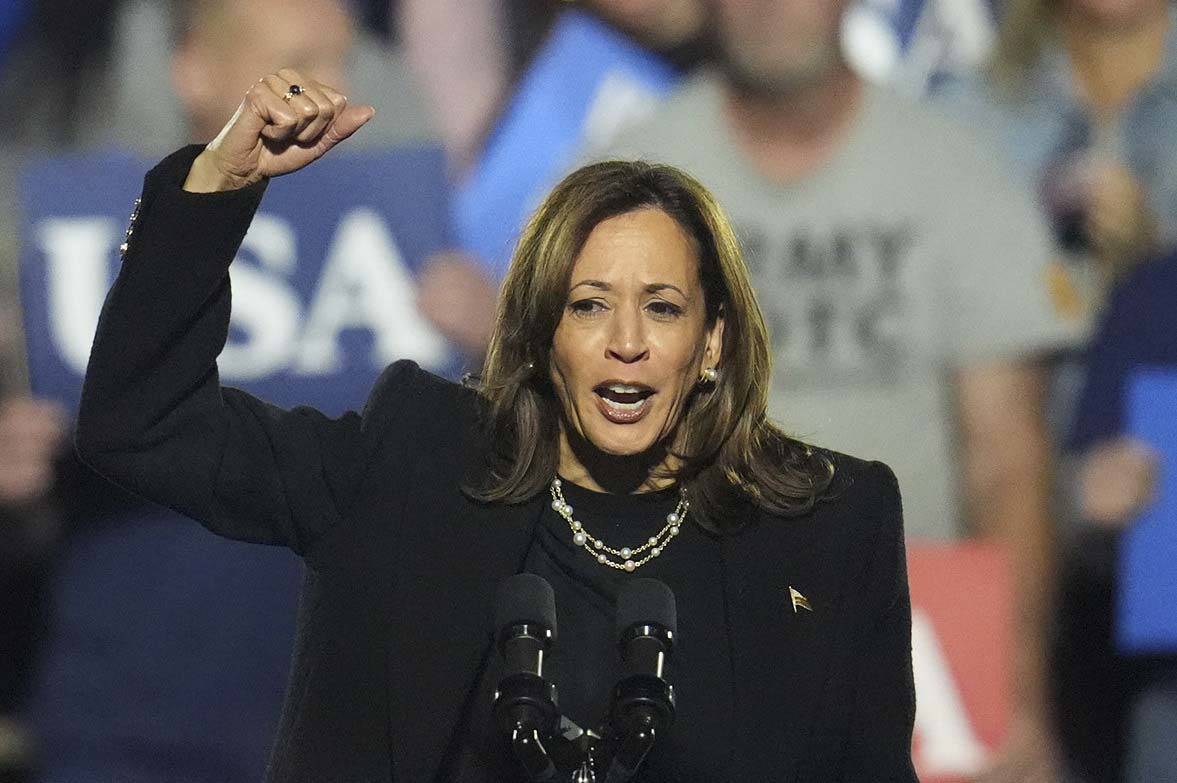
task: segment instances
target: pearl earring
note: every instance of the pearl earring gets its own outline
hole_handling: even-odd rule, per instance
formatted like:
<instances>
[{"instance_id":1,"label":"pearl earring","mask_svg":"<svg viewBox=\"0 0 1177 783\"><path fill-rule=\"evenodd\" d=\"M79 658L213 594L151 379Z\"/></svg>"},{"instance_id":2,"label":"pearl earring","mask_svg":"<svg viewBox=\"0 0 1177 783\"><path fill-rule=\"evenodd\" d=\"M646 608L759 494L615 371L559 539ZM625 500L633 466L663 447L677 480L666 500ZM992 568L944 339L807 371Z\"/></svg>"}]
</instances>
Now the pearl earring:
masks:
<instances>
[{"instance_id":1,"label":"pearl earring","mask_svg":"<svg viewBox=\"0 0 1177 783\"><path fill-rule=\"evenodd\" d=\"M702 384L713 384L717 383L720 374L718 369L713 367L705 368L701 371L699 381Z\"/></svg>"}]
</instances>

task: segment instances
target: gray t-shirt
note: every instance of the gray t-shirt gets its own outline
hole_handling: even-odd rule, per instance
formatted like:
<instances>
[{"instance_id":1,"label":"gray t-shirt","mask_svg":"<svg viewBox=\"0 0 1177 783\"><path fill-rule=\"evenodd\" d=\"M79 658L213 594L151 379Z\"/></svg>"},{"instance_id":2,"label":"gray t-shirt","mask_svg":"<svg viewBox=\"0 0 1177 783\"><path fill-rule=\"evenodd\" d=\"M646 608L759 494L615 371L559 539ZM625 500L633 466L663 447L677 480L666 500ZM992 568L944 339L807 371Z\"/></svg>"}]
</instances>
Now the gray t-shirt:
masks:
<instances>
[{"instance_id":1,"label":"gray t-shirt","mask_svg":"<svg viewBox=\"0 0 1177 783\"><path fill-rule=\"evenodd\" d=\"M739 151L726 123L718 77L703 73L664 104L653 119L623 133L609 148L608 155L664 161L686 169L712 190L736 226L773 339L775 367L769 414L796 437L892 465L902 486L908 536L946 539L962 533L953 372L958 367L1012 359L1076 341L1083 325L1066 322L1051 302L1046 274L1050 253L1049 237L1030 197L1004 176L993 154L929 109L869 88L845 143L819 171L786 186L765 179Z\"/></svg>"}]
</instances>

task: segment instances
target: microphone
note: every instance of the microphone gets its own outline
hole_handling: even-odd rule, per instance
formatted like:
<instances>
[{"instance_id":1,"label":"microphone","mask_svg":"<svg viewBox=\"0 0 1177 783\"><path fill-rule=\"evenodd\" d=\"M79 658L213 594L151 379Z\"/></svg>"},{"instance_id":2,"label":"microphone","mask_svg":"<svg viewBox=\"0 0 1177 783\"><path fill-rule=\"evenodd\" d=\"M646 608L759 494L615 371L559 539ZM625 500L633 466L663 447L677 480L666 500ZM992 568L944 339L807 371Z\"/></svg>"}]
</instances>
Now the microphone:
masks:
<instances>
[{"instance_id":1,"label":"microphone","mask_svg":"<svg viewBox=\"0 0 1177 783\"><path fill-rule=\"evenodd\" d=\"M613 691L610 713L610 732L617 747L605 783L619 783L633 778L658 737L668 729L675 717L675 697L673 688L666 678L666 665L671 654L677 629L675 599L671 590L659 580L640 578L627 583L618 596L617 627L624 675Z\"/></svg>"},{"instance_id":2,"label":"microphone","mask_svg":"<svg viewBox=\"0 0 1177 783\"><path fill-rule=\"evenodd\" d=\"M557 770L542 743L554 734L558 718L556 687L543 678L544 655L556 640L556 618L554 593L549 583L537 575L524 573L510 577L500 585L496 598L495 626L497 647L504 661L504 674L496 689L493 716L500 734L509 738L515 755L533 781L553 781Z\"/></svg>"}]
</instances>

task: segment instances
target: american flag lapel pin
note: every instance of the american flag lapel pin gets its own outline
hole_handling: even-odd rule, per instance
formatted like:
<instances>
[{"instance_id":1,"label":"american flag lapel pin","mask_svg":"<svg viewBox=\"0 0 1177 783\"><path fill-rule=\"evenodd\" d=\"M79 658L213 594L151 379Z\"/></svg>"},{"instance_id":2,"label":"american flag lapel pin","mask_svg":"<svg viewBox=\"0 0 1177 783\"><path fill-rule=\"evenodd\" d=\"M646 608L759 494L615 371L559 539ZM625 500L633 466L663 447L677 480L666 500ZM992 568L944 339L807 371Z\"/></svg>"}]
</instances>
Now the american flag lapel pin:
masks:
<instances>
[{"instance_id":1,"label":"american flag lapel pin","mask_svg":"<svg viewBox=\"0 0 1177 783\"><path fill-rule=\"evenodd\" d=\"M809 601L805 596L792 586L790 585L788 589L794 613L797 613L799 609L803 609L812 612L813 610Z\"/></svg>"}]
</instances>

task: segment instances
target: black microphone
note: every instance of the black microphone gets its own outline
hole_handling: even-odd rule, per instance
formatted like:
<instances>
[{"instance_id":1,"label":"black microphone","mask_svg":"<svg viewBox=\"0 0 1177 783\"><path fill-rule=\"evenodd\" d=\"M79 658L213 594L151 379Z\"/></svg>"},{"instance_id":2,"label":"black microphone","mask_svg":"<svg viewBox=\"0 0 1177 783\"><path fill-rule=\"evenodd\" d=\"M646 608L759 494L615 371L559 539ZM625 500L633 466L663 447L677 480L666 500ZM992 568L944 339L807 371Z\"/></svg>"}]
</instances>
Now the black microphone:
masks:
<instances>
[{"instance_id":1,"label":"black microphone","mask_svg":"<svg viewBox=\"0 0 1177 783\"><path fill-rule=\"evenodd\" d=\"M496 642L504 663L504 674L496 689L493 716L500 735L508 737L516 756L532 781L554 780L557 770L542 743L554 734L558 718L556 687L543 678L544 655L556 641L556 617L554 593L549 583L538 575L524 573L510 577L501 584L496 597Z\"/></svg>"},{"instance_id":2,"label":"black microphone","mask_svg":"<svg viewBox=\"0 0 1177 783\"><path fill-rule=\"evenodd\" d=\"M632 778L652 748L656 738L668 729L675 717L675 697L673 688L667 679L667 664L674 645L677 628L675 599L671 590L659 580L640 578L627 583L618 596L617 627L624 674L613 692L610 713L610 731L615 750L605 783L618 783Z\"/></svg>"}]
</instances>

